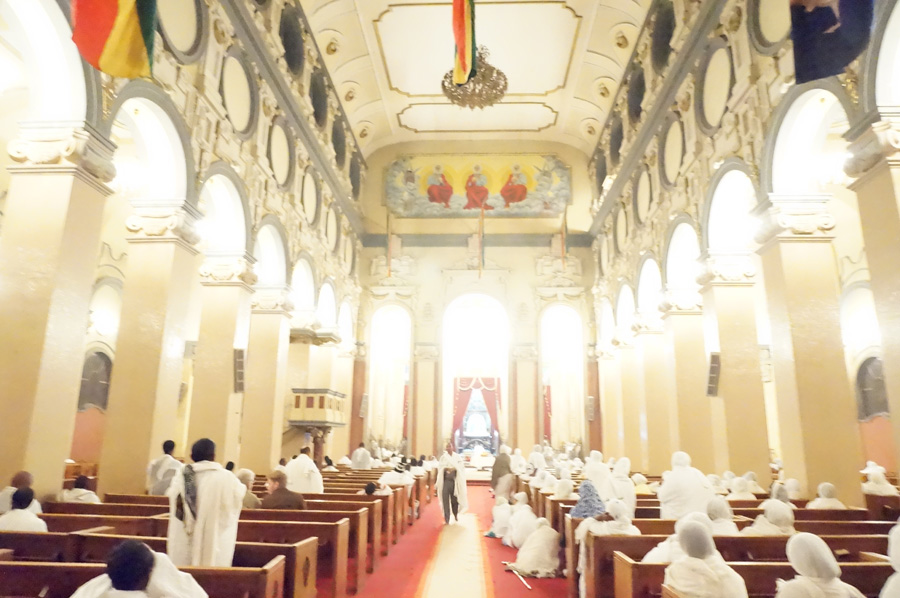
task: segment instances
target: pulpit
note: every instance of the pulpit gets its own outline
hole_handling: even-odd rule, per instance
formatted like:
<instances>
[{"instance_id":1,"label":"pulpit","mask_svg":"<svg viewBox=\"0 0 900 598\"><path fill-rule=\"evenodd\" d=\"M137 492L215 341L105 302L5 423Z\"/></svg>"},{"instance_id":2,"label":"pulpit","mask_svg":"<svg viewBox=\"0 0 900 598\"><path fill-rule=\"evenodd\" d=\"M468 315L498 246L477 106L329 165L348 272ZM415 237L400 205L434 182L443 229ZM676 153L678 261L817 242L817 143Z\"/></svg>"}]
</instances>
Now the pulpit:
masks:
<instances>
[{"instance_id":1,"label":"pulpit","mask_svg":"<svg viewBox=\"0 0 900 598\"><path fill-rule=\"evenodd\" d=\"M320 468L323 464L325 439L332 428L344 426L348 423L344 403L347 399L345 394L329 389L315 389L293 388L292 392L294 398L289 417L289 424L300 429L305 433L309 433L313 442L313 459Z\"/></svg>"}]
</instances>

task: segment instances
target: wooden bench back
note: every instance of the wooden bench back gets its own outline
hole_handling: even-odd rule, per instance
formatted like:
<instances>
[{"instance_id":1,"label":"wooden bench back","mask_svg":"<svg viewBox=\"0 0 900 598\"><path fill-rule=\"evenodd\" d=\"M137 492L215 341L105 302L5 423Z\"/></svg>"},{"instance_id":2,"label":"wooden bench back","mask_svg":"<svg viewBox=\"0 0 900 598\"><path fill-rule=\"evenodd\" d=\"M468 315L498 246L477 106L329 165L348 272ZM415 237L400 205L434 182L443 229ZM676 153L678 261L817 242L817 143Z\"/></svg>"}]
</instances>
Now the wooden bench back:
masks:
<instances>
[{"instance_id":1,"label":"wooden bench back","mask_svg":"<svg viewBox=\"0 0 900 598\"><path fill-rule=\"evenodd\" d=\"M104 503L100 504L78 503L62 503L49 501L42 504L44 512L56 514L102 515L136 517L146 517L170 512L168 503L161 505Z\"/></svg>"},{"instance_id":2,"label":"wooden bench back","mask_svg":"<svg viewBox=\"0 0 900 598\"><path fill-rule=\"evenodd\" d=\"M99 527L112 527L117 534L149 536L156 535L155 530L156 525L154 519L147 517L136 517L101 515L54 514L45 513L38 516L47 523L49 532L62 532L67 533Z\"/></svg>"}]
</instances>

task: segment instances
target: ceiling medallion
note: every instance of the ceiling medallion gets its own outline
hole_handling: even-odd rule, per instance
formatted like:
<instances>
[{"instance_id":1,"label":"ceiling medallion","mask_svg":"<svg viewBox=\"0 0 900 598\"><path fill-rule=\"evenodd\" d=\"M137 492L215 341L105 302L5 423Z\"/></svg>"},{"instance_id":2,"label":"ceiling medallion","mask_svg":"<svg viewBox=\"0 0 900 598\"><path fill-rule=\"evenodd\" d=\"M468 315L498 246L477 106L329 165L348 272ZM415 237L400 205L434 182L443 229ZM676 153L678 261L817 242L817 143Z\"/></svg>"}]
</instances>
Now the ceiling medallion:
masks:
<instances>
[{"instance_id":1,"label":"ceiling medallion","mask_svg":"<svg viewBox=\"0 0 900 598\"><path fill-rule=\"evenodd\" d=\"M445 75L442 82L442 89L445 96L454 104L472 109L477 108L481 109L496 104L504 97L508 87L508 81L506 75L488 62L489 52L485 46L479 46L476 59L476 73L465 85L454 85L452 81L453 77L453 70L448 71Z\"/></svg>"}]
</instances>

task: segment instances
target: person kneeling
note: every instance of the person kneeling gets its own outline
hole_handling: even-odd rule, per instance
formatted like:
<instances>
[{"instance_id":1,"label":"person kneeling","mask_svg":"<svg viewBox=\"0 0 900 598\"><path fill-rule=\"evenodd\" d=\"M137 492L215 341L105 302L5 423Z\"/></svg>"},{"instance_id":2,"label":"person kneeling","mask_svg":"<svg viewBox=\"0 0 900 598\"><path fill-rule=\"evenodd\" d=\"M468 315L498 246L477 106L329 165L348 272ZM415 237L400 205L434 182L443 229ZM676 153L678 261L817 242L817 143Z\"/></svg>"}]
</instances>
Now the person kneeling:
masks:
<instances>
[{"instance_id":1,"label":"person kneeling","mask_svg":"<svg viewBox=\"0 0 900 598\"><path fill-rule=\"evenodd\" d=\"M664 584L676 591L682 598L719 598L725 596L732 598L747 598L748 594L744 580L732 569L724 561L717 551L709 528L701 523L691 521L684 524L678 532L678 541L685 555L667 566L665 571Z\"/></svg>"},{"instance_id":2,"label":"person kneeling","mask_svg":"<svg viewBox=\"0 0 900 598\"><path fill-rule=\"evenodd\" d=\"M523 576L536 577L556 577L560 568L559 551L560 534L552 528L546 518L537 518L536 523L536 528L527 538L519 550L515 562L508 566Z\"/></svg>"}]
</instances>

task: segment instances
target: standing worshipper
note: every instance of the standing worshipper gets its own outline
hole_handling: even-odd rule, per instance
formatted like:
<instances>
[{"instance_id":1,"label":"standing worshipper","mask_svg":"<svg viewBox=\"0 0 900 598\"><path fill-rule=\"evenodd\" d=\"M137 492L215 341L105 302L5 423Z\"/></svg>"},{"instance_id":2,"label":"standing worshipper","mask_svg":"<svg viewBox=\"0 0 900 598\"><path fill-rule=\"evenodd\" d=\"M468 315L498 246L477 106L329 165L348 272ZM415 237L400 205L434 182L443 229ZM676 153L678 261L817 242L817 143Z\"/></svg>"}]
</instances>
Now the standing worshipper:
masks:
<instances>
[{"instance_id":1,"label":"standing worshipper","mask_svg":"<svg viewBox=\"0 0 900 598\"><path fill-rule=\"evenodd\" d=\"M74 482L72 490L63 489L58 496L58 502L97 504L102 503L96 493L87 488L88 482L87 476L77 476Z\"/></svg>"},{"instance_id":2,"label":"standing worshipper","mask_svg":"<svg viewBox=\"0 0 900 598\"><path fill-rule=\"evenodd\" d=\"M454 452L452 444L448 443L439 461L437 479L437 492L441 499L445 521L445 525L450 523L451 513L457 521L460 514L466 513L468 507L464 463L460 455Z\"/></svg>"},{"instance_id":3,"label":"standing worshipper","mask_svg":"<svg viewBox=\"0 0 900 598\"><path fill-rule=\"evenodd\" d=\"M8 512L12 507L12 496L18 490L24 488L31 488L33 482L33 478L32 474L26 471L18 471L12 478L9 486L0 491L0 514ZM27 508L27 510L35 514L43 513L40 503L34 498Z\"/></svg>"},{"instance_id":4,"label":"standing worshipper","mask_svg":"<svg viewBox=\"0 0 900 598\"><path fill-rule=\"evenodd\" d=\"M304 494L320 494L324 492L324 484L322 475L315 463L309 456L310 452L309 447L304 447L299 454L285 465L287 477L287 488L292 491Z\"/></svg>"},{"instance_id":5,"label":"standing worshipper","mask_svg":"<svg viewBox=\"0 0 900 598\"><path fill-rule=\"evenodd\" d=\"M787 541L786 550L788 560L797 574L793 579L783 582L778 588L775 598L797 598L809 596L820 596L824 598L864 598L863 594L856 588L840 580L841 569L833 553L824 540L813 534L807 533L798 533Z\"/></svg>"},{"instance_id":6,"label":"standing worshipper","mask_svg":"<svg viewBox=\"0 0 900 598\"><path fill-rule=\"evenodd\" d=\"M603 455L600 451L592 450L585 464L583 471L584 478L592 482L597 493L604 502L614 498L614 493L612 489L610 479L611 474L610 467L603 460Z\"/></svg>"},{"instance_id":7,"label":"standing worshipper","mask_svg":"<svg viewBox=\"0 0 900 598\"><path fill-rule=\"evenodd\" d=\"M357 449L354 450L350 459L350 465L352 470L367 470L372 468L372 457L370 452L365 447L364 443L360 442Z\"/></svg>"},{"instance_id":8,"label":"standing worshipper","mask_svg":"<svg viewBox=\"0 0 900 598\"><path fill-rule=\"evenodd\" d=\"M673 454L671 462L673 467L665 478L657 493L660 503L660 514L662 519L680 519L683 515L693 512L706 513L708 503L716 495L707 477L695 468L691 467L691 460L689 455L681 450Z\"/></svg>"},{"instance_id":9,"label":"standing worshipper","mask_svg":"<svg viewBox=\"0 0 900 598\"><path fill-rule=\"evenodd\" d=\"M615 463L610 479L610 486L613 492L614 498L623 501L629 508L632 516L634 516L636 505L636 494L635 485L630 476L631 461L627 458L621 458Z\"/></svg>"},{"instance_id":10,"label":"standing worshipper","mask_svg":"<svg viewBox=\"0 0 900 598\"><path fill-rule=\"evenodd\" d=\"M215 445L212 440L203 438L193 444L190 457L194 463L183 468L182 472L174 477L167 493L170 499L170 515L168 529L167 553L177 566L231 567L237 535L238 520L247 488L238 478L215 461Z\"/></svg>"},{"instance_id":11,"label":"standing worshipper","mask_svg":"<svg viewBox=\"0 0 900 598\"><path fill-rule=\"evenodd\" d=\"M500 453L495 460L492 468L491 487L494 493L495 497L509 498L513 486L514 476L511 469L511 465L510 448L503 444L500 448Z\"/></svg>"},{"instance_id":12,"label":"standing worshipper","mask_svg":"<svg viewBox=\"0 0 900 598\"><path fill-rule=\"evenodd\" d=\"M174 476L182 470L183 464L173 457L172 454L176 446L174 441L170 440L166 440L162 445L163 451L163 455L151 461L147 468L147 490L149 495L165 495Z\"/></svg>"},{"instance_id":13,"label":"standing worshipper","mask_svg":"<svg viewBox=\"0 0 900 598\"><path fill-rule=\"evenodd\" d=\"M34 499L33 489L26 487L15 490L11 498L11 509L0 517L0 531L31 532L48 532L47 524L28 508Z\"/></svg>"},{"instance_id":14,"label":"standing worshipper","mask_svg":"<svg viewBox=\"0 0 900 598\"><path fill-rule=\"evenodd\" d=\"M665 571L664 584L672 588L683 598L718 598L726 596L730 598L748 598L748 593L743 578L724 562L715 547L712 535L707 527L698 522L686 522L678 532L678 540L684 555L670 564Z\"/></svg>"}]
</instances>

